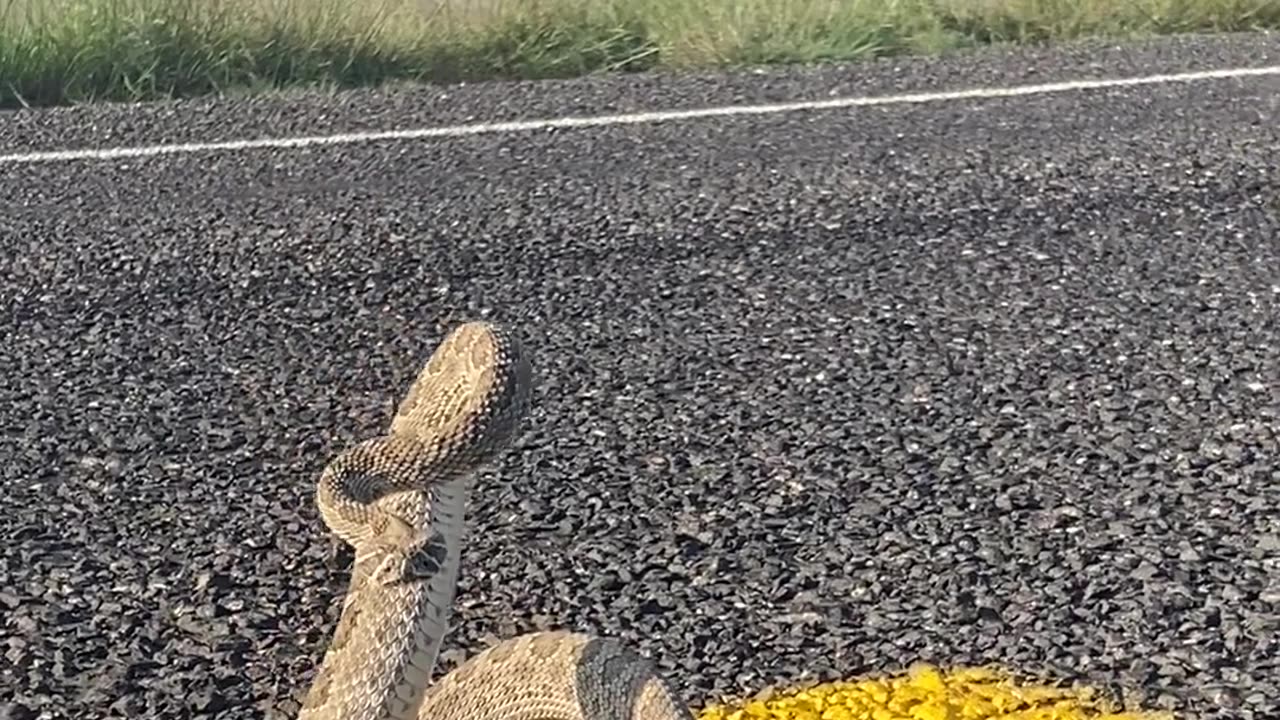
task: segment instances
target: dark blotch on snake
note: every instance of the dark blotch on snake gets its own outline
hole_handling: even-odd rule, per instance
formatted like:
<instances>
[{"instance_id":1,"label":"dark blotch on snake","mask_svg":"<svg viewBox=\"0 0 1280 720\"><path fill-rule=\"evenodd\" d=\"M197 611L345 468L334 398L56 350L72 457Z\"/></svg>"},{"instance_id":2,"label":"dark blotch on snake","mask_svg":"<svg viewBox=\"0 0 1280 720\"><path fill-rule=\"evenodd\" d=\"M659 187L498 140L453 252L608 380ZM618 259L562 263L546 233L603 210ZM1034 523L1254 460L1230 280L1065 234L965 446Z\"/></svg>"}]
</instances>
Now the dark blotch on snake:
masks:
<instances>
[{"instance_id":1,"label":"dark blotch on snake","mask_svg":"<svg viewBox=\"0 0 1280 720\"><path fill-rule=\"evenodd\" d=\"M408 581L415 581L428 579L438 573L446 558L447 549L443 535L436 531L424 546L411 555L408 562L403 580Z\"/></svg>"},{"instance_id":2,"label":"dark blotch on snake","mask_svg":"<svg viewBox=\"0 0 1280 720\"><path fill-rule=\"evenodd\" d=\"M596 638L583 647L581 659L577 666L575 680L582 717L597 720L631 720L633 711L640 699L647 680L645 673L652 671L648 661L611 640ZM623 702L619 702L618 692L624 693ZM611 678L609 683L601 682L601 678Z\"/></svg>"}]
</instances>

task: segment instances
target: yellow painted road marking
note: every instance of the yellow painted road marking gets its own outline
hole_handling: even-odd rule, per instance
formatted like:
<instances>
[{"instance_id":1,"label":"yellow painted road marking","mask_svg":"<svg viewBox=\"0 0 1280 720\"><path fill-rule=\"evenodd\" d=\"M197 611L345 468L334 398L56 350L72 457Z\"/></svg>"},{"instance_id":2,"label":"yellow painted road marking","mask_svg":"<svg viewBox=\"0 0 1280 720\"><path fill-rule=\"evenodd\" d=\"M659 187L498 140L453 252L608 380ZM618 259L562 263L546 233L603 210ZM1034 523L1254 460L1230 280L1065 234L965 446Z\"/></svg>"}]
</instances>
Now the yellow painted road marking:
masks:
<instances>
[{"instance_id":1,"label":"yellow painted road marking","mask_svg":"<svg viewBox=\"0 0 1280 720\"><path fill-rule=\"evenodd\" d=\"M1174 720L1170 713L1114 707L1102 694L1092 688L1048 685L1022 681L1010 673L991 668L965 668L946 670L922 664L901 675L872 677L849 681L824 683L803 688L766 691L752 698L710 705L696 714L698 720Z\"/></svg>"}]
</instances>

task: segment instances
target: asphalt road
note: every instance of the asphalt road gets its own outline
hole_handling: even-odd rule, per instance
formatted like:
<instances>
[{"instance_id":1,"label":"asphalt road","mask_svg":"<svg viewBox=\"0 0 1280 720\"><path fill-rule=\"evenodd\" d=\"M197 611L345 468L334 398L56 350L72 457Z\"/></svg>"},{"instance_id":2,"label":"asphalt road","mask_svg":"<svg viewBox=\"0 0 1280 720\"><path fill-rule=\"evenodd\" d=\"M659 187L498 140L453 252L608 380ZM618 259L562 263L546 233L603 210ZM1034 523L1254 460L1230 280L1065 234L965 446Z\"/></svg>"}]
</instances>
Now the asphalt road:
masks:
<instances>
[{"instance_id":1,"label":"asphalt road","mask_svg":"<svg viewBox=\"0 0 1280 720\"><path fill-rule=\"evenodd\" d=\"M0 717L288 718L331 636L346 567L326 565L329 538L312 504L313 481L334 452L385 427L395 402L442 333L463 318L489 317L518 326L534 354L541 385L529 430L480 483L445 667L496 638L551 625L619 635L654 657L693 704L774 683L901 668L905 663L995 663L1095 684L1187 718L1277 718L1280 704L1280 76L1079 92L448 139L87 161L0 164L0 472L5 508L0 525ZM1263 36L1030 52L727 76L663 76L30 112L0 116L0 154L92 146L318 133L556 115L943 89L1280 63L1280 38Z\"/></svg>"}]
</instances>

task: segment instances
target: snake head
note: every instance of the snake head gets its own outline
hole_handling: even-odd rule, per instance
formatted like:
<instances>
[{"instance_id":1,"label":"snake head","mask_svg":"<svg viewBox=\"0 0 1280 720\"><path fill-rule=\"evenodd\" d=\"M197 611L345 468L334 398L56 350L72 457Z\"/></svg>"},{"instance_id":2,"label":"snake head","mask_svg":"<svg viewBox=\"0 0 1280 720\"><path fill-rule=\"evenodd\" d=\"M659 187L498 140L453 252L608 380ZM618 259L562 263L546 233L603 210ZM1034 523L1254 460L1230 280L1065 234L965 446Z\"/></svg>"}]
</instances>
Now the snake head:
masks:
<instances>
[{"instance_id":1,"label":"snake head","mask_svg":"<svg viewBox=\"0 0 1280 720\"><path fill-rule=\"evenodd\" d=\"M447 557L446 541L442 533L416 527L395 514L385 513L379 520L377 533L357 549L357 566L374 567L369 572L369 581L376 585L383 586L428 581L439 572Z\"/></svg>"},{"instance_id":2,"label":"snake head","mask_svg":"<svg viewBox=\"0 0 1280 720\"><path fill-rule=\"evenodd\" d=\"M414 514L417 493L398 493L387 498L374 509L355 547L353 574L358 583L370 582L374 585L385 586L428 579L438 572L446 557L445 541L441 533L433 531L428 527L416 525L404 516Z\"/></svg>"},{"instance_id":3,"label":"snake head","mask_svg":"<svg viewBox=\"0 0 1280 720\"><path fill-rule=\"evenodd\" d=\"M429 581L439 573L446 560L447 548L444 537L439 533L431 533L419 532L414 535L410 544L379 545L375 551L382 556L370 576L370 582L380 586L388 586Z\"/></svg>"}]
</instances>

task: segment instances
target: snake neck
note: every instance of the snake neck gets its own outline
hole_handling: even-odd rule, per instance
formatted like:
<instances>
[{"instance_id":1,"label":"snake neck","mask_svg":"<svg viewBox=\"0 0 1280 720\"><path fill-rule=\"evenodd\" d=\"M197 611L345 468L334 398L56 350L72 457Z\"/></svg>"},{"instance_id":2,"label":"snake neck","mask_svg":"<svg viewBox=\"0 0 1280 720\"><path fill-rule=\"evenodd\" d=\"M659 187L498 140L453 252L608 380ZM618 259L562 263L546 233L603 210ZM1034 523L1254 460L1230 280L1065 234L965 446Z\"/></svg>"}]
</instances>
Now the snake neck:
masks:
<instances>
[{"instance_id":1,"label":"snake neck","mask_svg":"<svg viewBox=\"0 0 1280 720\"><path fill-rule=\"evenodd\" d=\"M447 445L435 444L397 435L386 435L358 443L339 454L324 468L316 489L316 503L324 522L334 534L357 550L370 545L407 547L422 543L425 518L411 517L419 493L438 493L441 488L469 481L468 466L457 457L459 451ZM407 514L397 512L396 507L406 501Z\"/></svg>"},{"instance_id":2,"label":"snake neck","mask_svg":"<svg viewBox=\"0 0 1280 720\"><path fill-rule=\"evenodd\" d=\"M337 629L299 715L299 720L410 720L416 717L446 632L459 574L465 503L470 479L460 479L418 492L405 492L385 497L382 508L415 528L430 528L429 540L407 549L367 542L357 545L351 580Z\"/></svg>"}]
</instances>

